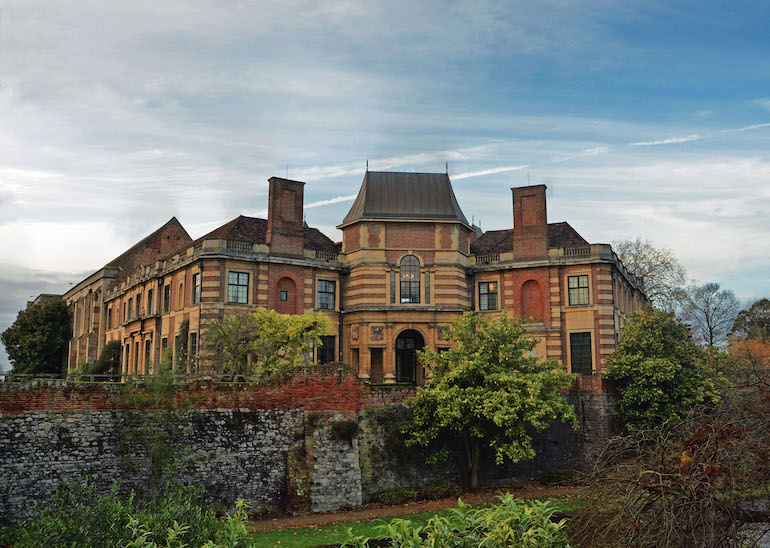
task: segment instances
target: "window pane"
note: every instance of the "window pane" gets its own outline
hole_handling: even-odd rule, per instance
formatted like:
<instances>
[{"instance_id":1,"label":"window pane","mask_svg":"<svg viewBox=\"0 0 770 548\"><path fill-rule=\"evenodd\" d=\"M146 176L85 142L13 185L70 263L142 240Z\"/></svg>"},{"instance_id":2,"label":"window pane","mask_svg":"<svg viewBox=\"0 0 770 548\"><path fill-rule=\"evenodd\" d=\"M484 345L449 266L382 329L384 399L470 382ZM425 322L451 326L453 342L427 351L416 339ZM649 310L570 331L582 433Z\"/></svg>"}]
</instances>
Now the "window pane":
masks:
<instances>
[{"instance_id":1,"label":"window pane","mask_svg":"<svg viewBox=\"0 0 770 548\"><path fill-rule=\"evenodd\" d=\"M571 366L572 372L589 375L592 374L592 360L591 337L591 333L570 333Z\"/></svg>"},{"instance_id":2,"label":"window pane","mask_svg":"<svg viewBox=\"0 0 770 548\"><path fill-rule=\"evenodd\" d=\"M248 302L248 273L230 272L228 278L229 282L228 287L228 302L232 303L245 304Z\"/></svg>"}]
</instances>

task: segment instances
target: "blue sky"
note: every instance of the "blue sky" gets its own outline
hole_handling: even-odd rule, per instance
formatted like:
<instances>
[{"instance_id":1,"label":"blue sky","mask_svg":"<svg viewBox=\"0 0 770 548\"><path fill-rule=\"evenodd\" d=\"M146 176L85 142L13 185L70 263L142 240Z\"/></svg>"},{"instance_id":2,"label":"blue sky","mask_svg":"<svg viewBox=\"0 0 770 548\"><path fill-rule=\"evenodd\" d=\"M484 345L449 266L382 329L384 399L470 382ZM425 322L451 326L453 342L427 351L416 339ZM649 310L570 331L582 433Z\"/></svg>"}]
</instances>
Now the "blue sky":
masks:
<instances>
[{"instance_id":1,"label":"blue sky","mask_svg":"<svg viewBox=\"0 0 770 548\"><path fill-rule=\"evenodd\" d=\"M510 186L547 183L550 222L567 220L593 243L640 236L674 250L694 280L720 282L746 301L770 294L770 3L760 2L457 2L254 2L197 0L146 2L0 0L0 289L0 331L10 324L31 295L63 291L176 214L194 238L239 214L262 215L267 205L267 178L276 174L306 181L306 204L332 202L307 208L307 221L337 239L334 228L350 207L368 158L371 169L442 171L446 162L465 216L479 218L485 230L511 227Z\"/></svg>"}]
</instances>

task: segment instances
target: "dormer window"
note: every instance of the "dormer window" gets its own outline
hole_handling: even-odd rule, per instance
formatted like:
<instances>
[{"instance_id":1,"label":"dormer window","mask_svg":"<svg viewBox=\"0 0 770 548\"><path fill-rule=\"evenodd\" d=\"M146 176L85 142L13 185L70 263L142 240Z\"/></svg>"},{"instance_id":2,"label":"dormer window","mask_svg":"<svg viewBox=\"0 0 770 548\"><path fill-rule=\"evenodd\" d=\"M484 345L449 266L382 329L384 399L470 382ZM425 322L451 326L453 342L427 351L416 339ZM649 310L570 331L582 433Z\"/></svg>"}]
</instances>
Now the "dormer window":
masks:
<instances>
[{"instance_id":1,"label":"dormer window","mask_svg":"<svg viewBox=\"0 0 770 548\"><path fill-rule=\"evenodd\" d=\"M407 255L400 261L400 303L420 303L420 264L418 259L412 255Z\"/></svg>"}]
</instances>

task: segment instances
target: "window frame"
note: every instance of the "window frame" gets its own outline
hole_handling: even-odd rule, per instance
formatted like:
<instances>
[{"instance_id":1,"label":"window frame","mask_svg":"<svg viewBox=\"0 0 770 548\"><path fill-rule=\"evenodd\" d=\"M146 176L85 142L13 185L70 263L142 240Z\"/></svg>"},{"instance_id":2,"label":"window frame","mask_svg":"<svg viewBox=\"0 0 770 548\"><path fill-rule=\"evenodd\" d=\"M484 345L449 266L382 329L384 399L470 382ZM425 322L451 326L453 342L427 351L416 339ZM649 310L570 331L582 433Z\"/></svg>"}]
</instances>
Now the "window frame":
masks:
<instances>
[{"instance_id":1,"label":"window frame","mask_svg":"<svg viewBox=\"0 0 770 548\"><path fill-rule=\"evenodd\" d=\"M421 266L419 259L413 255L405 255L399 263L399 304L421 304L420 286Z\"/></svg>"},{"instance_id":2,"label":"window frame","mask_svg":"<svg viewBox=\"0 0 770 548\"><path fill-rule=\"evenodd\" d=\"M590 331L576 331L569 333L569 348L570 372L585 375L592 375L594 372L594 366L595 360L593 348L593 333ZM575 351L576 344L572 341L579 336L587 336L587 345L581 343L581 347L587 347L587 351L584 355L588 360L588 365L590 365L590 369L586 369L585 363L577 364L581 367L576 367L575 356ZM581 357L580 352L577 356ZM582 350L579 346L578 350Z\"/></svg>"},{"instance_id":3,"label":"window frame","mask_svg":"<svg viewBox=\"0 0 770 548\"><path fill-rule=\"evenodd\" d=\"M478 310L483 311L493 311L498 310L499 300L499 282L495 280L483 281L478 282L478 294L479 298L478 303ZM494 295L494 306L490 306L489 299L490 295ZM494 291L489 291L489 285L494 285ZM486 304L482 304L483 301L482 296L486 296ZM482 286L486 286L486 292L482 292Z\"/></svg>"},{"instance_id":4,"label":"window frame","mask_svg":"<svg viewBox=\"0 0 770 548\"><path fill-rule=\"evenodd\" d=\"M195 305L201 302L201 273L192 273L191 290L191 304Z\"/></svg>"},{"instance_id":5,"label":"window frame","mask_svg":"<svg viewBox=\"0 0 770 548\"><path fill-rule=\"evenodd\" d=\"M227 300L227 304L248 304L249 300L249 289L250 277L248 272L234 271L228 271ZM241 294L240 288L245 288L245 296ZM241 283L242 279L241 276L245 276L245 283ZM233 282L233 276L237 276L234 284ZM232 292L234 287L238 294Z\"/></svg>"},{"instance_id":6,"label":"window frame","mask_svg":"<svg viewBox=\"0 0 770 548\"><path fill-rule=\"evenodd\" d=\"M567 283L568 305L571 306L587 306L591 304L590 285L590 276L586 274L567 275ZM572 280L577 280L574 287L571 286ZM573 290L575 290L575 297L573 300ZM580 285L584 280L586 285ZM580 290L585 290L585 294Z\"/></svg>"},{"instance_id":7,"label":"window frame","mask_svg":"<svg viewBox=\"0 0 770 548\"><path fill-rule=\"evenodd\" d=\"M332 335L325 335L319 337L321 340L321 344L316 349L316 360L318 364L335 363L336 337ZM326 361L321 361L322 354L324 358L330 358ZM326 342L330 342L331 344L327 346Z\"/></svg>"},{"instance_id":8,"label":"window frame","mask_svg":"<svg viewBox=\"0 0 770 548\"><path fill-rule=\"evenodd\" d=\"M171 283L167 283L169 284L164 284L163 303L163 313L169 313L171 309Z\"/></svg>"},{"instance_id":9,"label":"window frame","mask_svg":"<svg viewBox=\"0 0 770 548\"><path fill-rule=\"evenodd\" d=\"M322 310L336 310L336 280L318 279L316 286L316 301L317 309ZM325 299L321 299L323 295ZM323 284L324 289L321 288ZM329 292L329 286L331 289Z\"/></svg>"}]
</instances>

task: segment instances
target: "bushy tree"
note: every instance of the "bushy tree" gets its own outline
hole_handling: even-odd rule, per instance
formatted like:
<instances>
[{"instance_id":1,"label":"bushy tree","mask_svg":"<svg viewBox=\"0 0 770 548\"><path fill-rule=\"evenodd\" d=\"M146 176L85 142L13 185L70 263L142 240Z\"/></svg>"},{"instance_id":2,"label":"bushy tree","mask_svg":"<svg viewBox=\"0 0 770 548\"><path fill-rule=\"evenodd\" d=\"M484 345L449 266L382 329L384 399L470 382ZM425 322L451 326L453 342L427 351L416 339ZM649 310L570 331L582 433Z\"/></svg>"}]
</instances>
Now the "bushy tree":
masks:
<instances>
[{"instance_id":1,"label":"bushy tree","mask_svg":"<svg viewBox=\"0 0 770 548\"><path fill-rule=\"evenodd\" d=\"M668 420L678 420L685 416L692 406L705 400L718 398L718 388L723 381L721 376L705 367L703 350L696 345L687 326L670 313L647 306L637 313L632 315L624 327L621 340L616 351L607 358L605 376L614 382L620 393L620 409L632 429L653 426Z\"/></svg>"},{"instance_id":2,"label":"bushy tree","mask_svg":"<svg viewBox=\"0 0 770 548\"><path fill-rule=\"evenodd\" d=\"M120 370L121 342L116 340L105 343L98 359L91 366L87 368L87 373L98 374L117 374Z\"/></svg>"},{"instance_id":3,"label":"bushy tree","mask_svg":"<svg viewBox=\"0 0 770 548\"><path fill-rule=\"evenodd\" d=\"M576 422L574 410L561 393L571 386L573 378L559 362L528 355L538 341L527 334L520 319L504 315L494 319L468 312L453 322L451 337L457 347L438 353L426 348L421 355L422 362L432 370L433 376L410 402L414 418L404 426L408 445L427 445L444 440L465 446L471 473L471 487L477 486L479 456L482 444L495 450L497 463L502 463L506 458L514 462L531 459L536 455L531 442L533 434L545 430L552 421L559 420L574 426ZM436 461L447 457L450 449L446 446L437 450L430 459Z\"/></svg>"},{"instance_id":4,"label":"bushy tree","mask_svg":"<svg viewBox=\"0 0 770 548\"><path fill-rule=\"evenodd\" d=\"M748 338L755 339L762 341L770 341L770 299L764 298L754 303L749 308L739 312L734 322L731 335L734 337L744 339Z\"/></svg>"},{"instance_id":5,"label":"bushy tree","mask_svg":"<svg viewBox=\"0 0 770 548\"><path fill-rule=\"evenodd\" d=\"M318 312L299 315L284 315L271 310L259 308L253 313L234 314L221 321L214 322L205 331L203 337L204 344L215 351L215 359L218 370L225 373L241 374L273 372L301 365L305 362L311 344L321 345L320 336L326 333L329 324L326 316ZM249 366L249 356L253 358Z\"/></svg>"},{"instance_id":6,"label":"bushy tree","mask_svg":"<svg viewBox=\"0 0 770 548\"><path fill-rule=\"evenodd\" d=\"M36 374L51 373L56 374L61 372L67 344L71 336L70 316L66 303L59 297L29 306L18 314L16 321L0 336L8 354L14 373Z\"/></svg>"}]
</instances>

